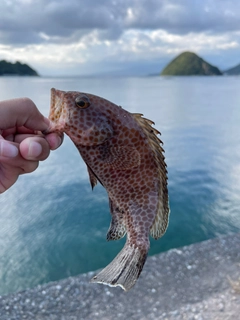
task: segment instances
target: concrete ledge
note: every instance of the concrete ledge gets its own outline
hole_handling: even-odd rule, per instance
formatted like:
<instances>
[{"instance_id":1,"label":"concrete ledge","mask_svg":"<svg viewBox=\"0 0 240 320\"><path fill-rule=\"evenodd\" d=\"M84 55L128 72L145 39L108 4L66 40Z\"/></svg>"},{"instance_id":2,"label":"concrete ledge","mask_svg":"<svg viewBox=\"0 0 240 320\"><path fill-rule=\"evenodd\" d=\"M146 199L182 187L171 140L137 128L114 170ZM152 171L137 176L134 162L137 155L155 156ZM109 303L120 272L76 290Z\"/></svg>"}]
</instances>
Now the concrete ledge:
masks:
<instances>
[{"instance_id":1,"label":"concrete ledge","mask_svg":"<svg viewBox=\"0 0 240 320\"><path fill-rule=\"evenodd\" d=\"M69 278L61 281L49 283L32 289L9 295L0 297L0 320L74 320L87 319L92 320L99 319L104 320L119 319L123 320L130 319L136 320L143 319L151 320L162 319L169 320L174 319L185 320L197 319L206 320L235 320L240 319L240 284L236 281L240 279L240 234L215 239L176 249L148 258L141 276L135 287L128 293L123 292L120 288L111 288L106 286L87 283L95 272Z\"/></svg>"}]
</instances>

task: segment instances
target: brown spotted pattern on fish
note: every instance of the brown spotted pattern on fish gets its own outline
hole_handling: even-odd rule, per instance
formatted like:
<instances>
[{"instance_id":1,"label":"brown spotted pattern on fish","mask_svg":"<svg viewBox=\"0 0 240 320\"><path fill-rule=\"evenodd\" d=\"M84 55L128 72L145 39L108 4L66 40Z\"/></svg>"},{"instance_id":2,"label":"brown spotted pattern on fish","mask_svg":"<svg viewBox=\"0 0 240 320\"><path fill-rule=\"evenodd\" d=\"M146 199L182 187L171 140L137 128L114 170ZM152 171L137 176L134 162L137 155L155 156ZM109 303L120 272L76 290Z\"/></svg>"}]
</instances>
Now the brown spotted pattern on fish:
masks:
<instances>
[{"instance_id":1,"label":"brown spotted pattern on fish","mask_svg":"<svg viewBox=\"0 0 240 320\"><path fill-rule=\"evenodd\" d=\"M58 131L65 132L75 144L87 166L92 189L99 182L106 188L109 198L109 203L112 220L107 235L107 240L117 240L127 234L127 240L125 246L111 263L96 276L91 281L120 287L127 291L134 285L141 272L146 259L149 248L149 232L153 238L157 239L165 233L168 223L169 209L168 205L167 174L161 142L157 136L159 132L152 127L153 121L143 118L141 114L133 114L105 99L90 94L73 91L68 92L52 89L51 102L51 108L49 118L52 124L49 131Z\"/></svg>"}]
</instances>

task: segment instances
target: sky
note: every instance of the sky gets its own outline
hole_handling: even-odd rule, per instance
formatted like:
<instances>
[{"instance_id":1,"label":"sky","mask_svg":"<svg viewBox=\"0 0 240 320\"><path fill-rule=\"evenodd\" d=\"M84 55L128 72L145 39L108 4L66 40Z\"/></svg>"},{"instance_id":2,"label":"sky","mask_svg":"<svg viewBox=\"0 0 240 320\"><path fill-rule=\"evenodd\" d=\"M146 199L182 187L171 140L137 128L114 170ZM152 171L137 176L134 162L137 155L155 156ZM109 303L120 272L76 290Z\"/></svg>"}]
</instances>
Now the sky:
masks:
<instances>
[{"instance_id":1,"label":"sky","mask_svg":"<svg viewBox=\"0 0 240 320\"><path fill-rule=\"evenodd\" d=\"M85 1L77 0L0 0L0 60L4 59L11 62L19 61L28 64L44 76L60 76L104 74L119 75L136 75L157 74L175 57L183 51L193 51L207 61L223 70L230 68L240 63L240 0L234 0L89 0Z\"/></svg>"}]
</instances>

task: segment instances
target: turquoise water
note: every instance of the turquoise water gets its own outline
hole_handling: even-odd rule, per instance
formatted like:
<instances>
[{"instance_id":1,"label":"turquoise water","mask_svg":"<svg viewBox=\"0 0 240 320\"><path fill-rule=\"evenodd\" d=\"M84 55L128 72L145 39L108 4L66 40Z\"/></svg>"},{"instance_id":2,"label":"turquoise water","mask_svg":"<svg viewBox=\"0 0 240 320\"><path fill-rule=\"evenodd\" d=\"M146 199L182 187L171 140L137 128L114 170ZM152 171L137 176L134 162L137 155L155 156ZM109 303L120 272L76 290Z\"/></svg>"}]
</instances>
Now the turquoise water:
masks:
<instances>
[{"instance_id":1,"label":"turquoise water","mask_svg":"<svg viewBox=\"0 0 240 320\"><path fill-rule=\"evenodd\" d=\"M162 134L169 175L169 191L171 211L169 228L163 238L157 241L151 240L151 255L162 251L215 237L240 231L240 77L193 77L165 78L157 77L123 78L0 78L0 100L22 96L27 96L33 99L43 114L48 115L51 87L64 90L75 90L89 92L102 96L122 106L129 111L143 113L146 117L155 121L156 127ZM125 240L110 242L105 240L110 221L107 194L101 186L91 190L85 165L71 141L66 136L64 144L45 161L41 163L37 171L29 175L21 176L15 185L0 197L0 295L20 290L50 281L60 279L106 266L122 247Z\"/></svg>"}]
</instances>

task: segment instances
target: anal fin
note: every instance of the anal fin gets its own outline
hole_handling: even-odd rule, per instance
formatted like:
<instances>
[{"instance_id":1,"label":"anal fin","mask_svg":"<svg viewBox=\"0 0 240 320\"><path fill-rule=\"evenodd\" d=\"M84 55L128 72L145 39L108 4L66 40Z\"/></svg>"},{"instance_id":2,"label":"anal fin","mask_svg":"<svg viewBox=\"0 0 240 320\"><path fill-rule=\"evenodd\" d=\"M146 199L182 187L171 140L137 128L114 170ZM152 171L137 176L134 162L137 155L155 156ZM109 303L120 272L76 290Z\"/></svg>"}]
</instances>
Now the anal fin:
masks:
<instances>
[{"instance_id":1,"label":"anal fin","mask_svg":"<svg viewBox=\"0 0 240 320\"><path fill-rule=\"evenodd\" d=\"M126 234L126 230L125 226L121 223L119 223L116 219L112 219L111 222L107 235L107 239L108 241L113 240L117 240L122 238Z\"/></svg>"},{"instance_id":2,"label":"anal fin","mask_svg":"<svg viewBox=\"0 0 240 320\"><path fill-rule=\"evenodd\" d=\"M119 209L110 198L109 200L110 210L112 217L112 218L109 229L107 235L107 239L108 241L113 240L117 240L123 237L126 233L126 229L124 221L124 211L119 210Z\"/></svg>"}]
</instances>

